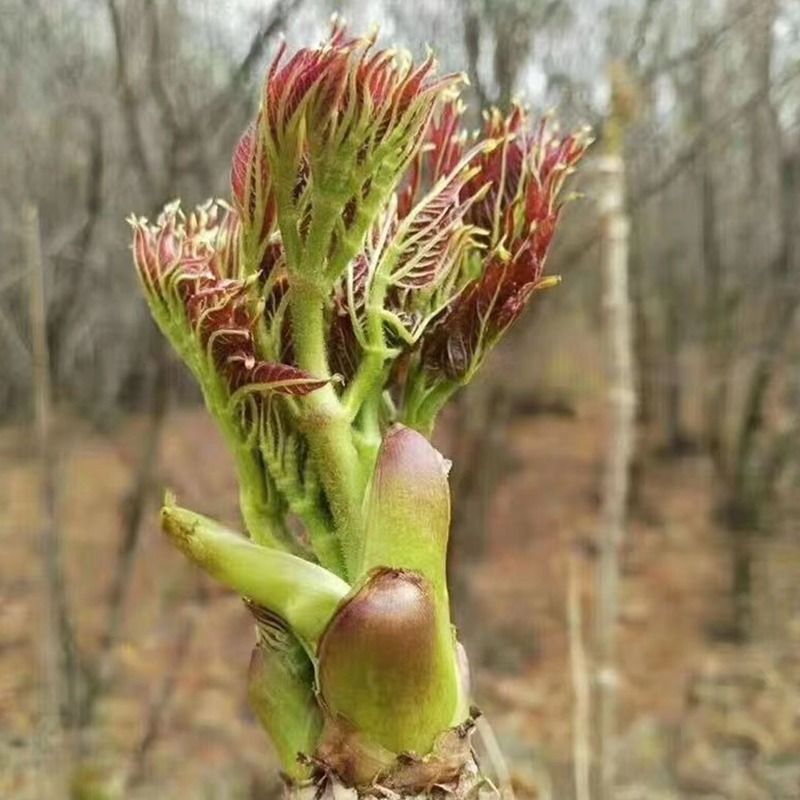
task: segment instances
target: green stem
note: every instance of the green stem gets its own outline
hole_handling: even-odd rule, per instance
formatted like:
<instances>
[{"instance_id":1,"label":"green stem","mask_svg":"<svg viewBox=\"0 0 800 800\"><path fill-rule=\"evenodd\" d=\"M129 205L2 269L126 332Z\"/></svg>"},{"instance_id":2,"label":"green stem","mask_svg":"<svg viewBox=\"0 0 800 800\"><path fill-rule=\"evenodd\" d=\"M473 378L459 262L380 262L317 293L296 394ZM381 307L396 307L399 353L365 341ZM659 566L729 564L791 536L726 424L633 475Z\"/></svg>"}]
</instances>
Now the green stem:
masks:
<instances>
[{"instance_id":1,"label":"green stem","mask_svg":"<svg viewBox=\"0 0 800 800\"><path fill-rule=\"evenodd\" d=\"M340 576L346 575L346 569L343 560L342 549L335 534L331 529L329 522L325 519L318 499L314 500L308 499L296 504L290 504L291 509L300 518L308 533L314 552L322 566Z\"/></svg>"},{"instance_id":2,"label":"green stem","mask_svg":"<svg viewBox=\"0 0 800 800\"><path fill-rule=\"evenodd\" d=\"M383 386L383 369L387 356L386 347L371 347L365 352L354 377L345 391L342 400L348 419L354 420L358 417L363 405Z\"/></svg>"},{"instance_id":3,"label":"green stem","mask_svg":"<svg viewBox=\"0 0 800 800\"><path fill-rule=\"evenodd\" d=\"M285 526L283 514L277 509L274 499L270 497L265 484L265 475L257 461L257 457L240 446L238 442L228 440L233 452L238 475L240 509L247 530L251 538L260 545L296 551L296 546L291 546Z\"/></svg>"},{"instance_id":4,"label":"green stem","mask_svg":"<svg viewBox=\"0 0 800 800\"><path fill-rule=\"evenodd\" d=\"M259 454L256 449L248 444L247 437L231 417L227 397L215 378L200 381L208 410L216 420L234 458L240 490L239 494L240 508L246 528L251 538L259 544L288 551L298 555L304 555L302 547L286 527L285 518L285 509Z\"/></svg>"},{"instance_id":5,"label":"green stem","mask_svg":"<svg viewBox=\"0 0 800 800\"><path fill-rule=\"evenodd\" d=\"M384 381L384 366L389 354L386 345L382 315L387 289L386 278L378 274L372 287L367 320L367 347L355 376L343 396L343 402L349 419L355 420L363 404L373 395L381 391Z\"/></svg>"},{"instance_id":6,"label":"green stem","mask_svg":"<svg viewBox=\"0 0 800 800\"><path fill-rule=\"evenodd\" d=\"M382 441L381 423L382 397L380 393L374 393L369 396L361 407L357 420L357 429L356 444L360 457L363 472L367 482L372 474L377 457ZM383 384L383 379L381 379L381 387Z\"/></svg>"},{"instance_id":7,"label":"green stem","mask_svg":"<svg viewBox=\"0 0 800 800\"><path fill-rule=\"evenodd\" d=\"M343 552L346 569L350 572L357 556L362 524L361 510L364 487L357 450L354 444L351 426L344 409L332 385L328 384L302 398L300 423L310 447L313 459L329 504ZM326 378L330 376L325 339L325 318L322 298L316 287L299 279L291 286L290 305L292 316L295 352L298 365L312 375Z\"/></svg>"},{"instance_id":8,"label":"green stem","mask_svg":"<svg viewBox=\"0 0 800 800\"><path fill-rule=\"evenodd\" d=\"M434 430L437 417L442 408L459 388L460 384L450 381L439 383L429 388L424 386L423 381L415 381L408 394L403 414L403 422L429 438Z\"/></svg>"},{"instance_id":9,"label":"green stem","mask_svg":"<svg viewBox=\"0 0 800 800\"><path fill-rule=\"evenodd\" d=\"M240 490L239 496L241 513L249 534L257 543L302 555L303 549L293 535L287 530L285 522L285 507L275 491L270 478L259 456L248 443L248 435L237 422L229 406L229 393L206 353L198 349L183 305L174 296L166 304L156 303L148 293L148 301L157 324L192 372L201 388L206 407L217 423L234 458Z\"/></svg>"}]
</instances>

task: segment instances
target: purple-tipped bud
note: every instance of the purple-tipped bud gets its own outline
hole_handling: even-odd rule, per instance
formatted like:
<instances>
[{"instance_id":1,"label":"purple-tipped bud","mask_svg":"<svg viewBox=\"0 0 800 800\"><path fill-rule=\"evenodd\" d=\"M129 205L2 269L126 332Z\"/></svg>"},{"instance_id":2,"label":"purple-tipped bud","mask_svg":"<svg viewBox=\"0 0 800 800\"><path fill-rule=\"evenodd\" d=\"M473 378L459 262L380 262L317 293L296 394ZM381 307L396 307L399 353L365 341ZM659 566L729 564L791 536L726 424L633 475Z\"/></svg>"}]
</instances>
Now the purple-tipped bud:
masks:
<instances>
[{"instance_id":1,"label":"purple-tipped bud","mask_svg":"<svg viewBox=\"0 0 800 800\"><path fill-rule=\"evenodd\" d=\"M322 699L331 718L355 729L365 739L393 753L412 752L423 755L430 751L437 736L451 725L458 705L458 679L451 636L439 623L434 595L430 584L418 574L394 569L380 569L372 573L367 582L340 607L329 624L320 642L318 674Z\"/></svg>"},{"instance_id":2,"label":"purple-tipped bud","mask_svg":"<svg viewBox=\"0 0 800 800\"><path fill-rule=\"evenodd\" d=\"M362 566L364 572L377 567L389 567L417 571L430 581L443 614L447 616L446 559L450 519L450 499L447 475L447 463L440 453L416 430L397 424L385 434L379 453L371 485Z\"/></svg>"}]
</instances>

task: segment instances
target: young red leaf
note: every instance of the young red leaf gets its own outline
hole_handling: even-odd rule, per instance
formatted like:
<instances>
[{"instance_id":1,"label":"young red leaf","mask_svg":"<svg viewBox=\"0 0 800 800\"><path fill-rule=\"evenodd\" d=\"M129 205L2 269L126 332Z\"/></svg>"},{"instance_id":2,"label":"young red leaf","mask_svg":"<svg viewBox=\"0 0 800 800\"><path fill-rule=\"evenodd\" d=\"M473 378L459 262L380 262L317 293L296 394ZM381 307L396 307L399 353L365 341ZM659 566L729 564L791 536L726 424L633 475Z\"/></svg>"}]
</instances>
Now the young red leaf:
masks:
<instances>
[{"instance_id":1,"label":"young red leaf","mask_svg":"<svg viewBox=\"0 0 800 800\"><path fill-rule=\"evenodd\" d=\"M234 399L266 392L302 396L325 385L329 380L317 378L290 364L272 363L260 356L254 332L259 312L254 305L250 290L250 281L242 276L240 242L242 227L236 210L215 204L206 204L185 220L177 204L165 208L155 227L142 220L134 220L134 258L157 320L189 365L200 376L208 367L219 376ZM281 256L272 248L265 251L265 264L272 270ZM279 290L280 284L275 284L272 295Z\"/></svg>"},{"instance_id":2,"label":"young red leaf","mask_svg":"<svg viewBox=\"0 0 800 800\"><path fill-rule=\"evenodd\" d=\"M487 119L486 134L499 142L497 147L481 154L473 161L477 171L464 191L489 184L485 195L471 206L464 218L491 231L489 255L480 274L470 282L428 333L422 347L421 363L428 373L459 381L471 375L487 351L521 314L533 292L550 283L542 279L546 257L555 232L562 205L559 195L565 179L583 155L590 141L584 134L572 134L559 139L543 121L532 134L526 127L526 115L518 106L505 120L495 112Z\"/></svg>"}]
</instances>

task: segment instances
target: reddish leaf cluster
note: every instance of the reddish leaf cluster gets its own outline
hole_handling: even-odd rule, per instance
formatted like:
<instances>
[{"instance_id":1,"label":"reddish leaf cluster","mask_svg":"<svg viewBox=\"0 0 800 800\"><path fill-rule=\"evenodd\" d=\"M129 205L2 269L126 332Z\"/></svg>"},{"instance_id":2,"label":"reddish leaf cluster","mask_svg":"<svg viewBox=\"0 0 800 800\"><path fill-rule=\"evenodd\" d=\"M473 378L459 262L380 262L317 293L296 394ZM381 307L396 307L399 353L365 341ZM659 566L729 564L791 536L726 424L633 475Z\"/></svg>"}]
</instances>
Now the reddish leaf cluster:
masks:
<instances>
[{"instance_id":1,"label":"reddish leaf cluster","mask_svg":"<svg viewBox=\"0 0 800 800\"><path fill-rule=\"evenodd\" d=\"M425 144L414 159L398 199L397 220L393 233L406 223L407 246L400 251L396 272L398 278L385 301L390 310L412 330L415 298L454 265L447 259L467 226L483 231L481 254L473 247L460 254L477 256L482 265L423 336L419 345L422 367L430 375L461 381L479 364L483 355L522 313L532 293L543 285L543 269L564 201L558 197L566 177L584 153L589 141L583 133L557 137L544 120L532 130L526 112L517 105L507 118L495 110L488 115L482 138L473 150L466 151L467 137L460 124L461 107L456 97L443 102L428 127ZM358 360L358 348L352 321L363 309L362 288L367 279L364 268L354 271L356 314L348 314L347 297L338 296L331 337L337 365L349 376ZM425 187L440 186L439 192L422 197ZM465 161L469 173L464 181L455 180L456 174L463 174ZM414 264L407 273L403 270L405 264Z\"/></svg>"},{"instance_id":2,"label":"reddish leaf cluster","mask_svg":"<svg viewBox=\"0 0 800 800\"><path fill-rule=\"evenodd\" d=\"M374 148L394 129L405 124L407 112L418 102L428 98L426 109L429 114L436 96L443 87L453 82L453 76L434 79L435 62L431 56L418 66L399 62L393 50L374 50L376 36L353 37L337 19L327 41L317 48L301 48L284 63L286 45L282 45L268 72L263 103L272 139L281 147L296 131L295 123L298 113L307 112L307 136L318 143L353 135L360 125L364 129L357 135L369 141L369 147Z\"/></svg>"},{"instance_id":3,"label":"reddish leaf cluster","mask_svg":"<svg viewBox=\"0 0 800 800\"><path fill-rule=\"evenodd\" d=\"M410 167L398 204L398 213L401 218L407 216L418 199L423 184L432 185L440 178L451 173L456 167L463 156L466 137L460 125L463 106L456 95L444 99L436 113L431 120L426 133L424 147L420 148Z\"/></svg>"},{"instance_id":4,"label":"reddish leaf cluster","mask_svg":"<svg viewBox=\"0 0 800 800\"><path fill-rule=\"evenodd\" d=\"M234 151L231 168L231 188L235 205L241 217L244 227L255 232L259 244L266 241L275 228L277 211L267 158L260 139L261 135L262 116L260 113L256 120L250 124L242 135Z\"/></svg>"},{"instance_id":5,"label":"reddish leaf cluster","mask_svg":"<svg viewBox=\"0 0 800 800\"><path fill-rule=\"evenodd\" d=\"M530 156L533 144L531 135L527 128L528 121L523 109L517 104L508 117L503 117L496 108L488 114L484 128L483 136L499 141L499 146L490 152L482 155L477 159L480 170L473 180L476 185L488 183L490 188L484 199L472 209L473 222L488 231L496 238L504 216L510 212L518 195L526 170L526 158Z\"/></svg>"},{"instance_id":6,"label":"reddish leaf cluster","mask_svg":"<svg viewBox=\"0 0 800 800\"><path fill-rule=\"evenodd\" d=\"M405 338L398 335L398 331L388 331L389 345L402 350L423 331L437 289L459 271L462 256L474 245L474 227L464 223L470 208L485 191L465 196L464 188L473 172L468 156L439 179L427 194L403 215L392 205L369 237L366 250L353 261L349 271L350 291L340 285L334 296L334 312L330 337L333 362L346 378L352 375L359 362L359 346L356 325L362 330L366 325L367 295L374 281L383 281L389 286L382 301L384 306L405 329Z\"/></svg>"},{"instance_id":7,"label":"reddish leaf cluster","mask_svg":"<svg viewBox=\"0 0 800 800\"><path fill-rule=\"evenodd\" d=\"M209 357L215 371L224 378L230 393L247 386L260 391L276 391L284 394L303 395L323 385L326 381L314 378L291 364L269 363L259 357L254 335L258 317L240 263L241 222L236 211L218 204L208 203L185 220L177 204L166 207L153 227L144 220L132 220L134 231L134 258L157 320L182 351L184 332L175 332L172 328L182 316L198 348L195 355L189 357L190 363L198 358ZM180 313L176 317L176 304Z\"/></svg>"},{"instance_id":8,"label":"reddish leaf cluster","mask_svg":"<svg viewBox=\"0 0 800 800\"><path fill-rule=\"evenodd\" d=\"M272 134L278 141L290 129L294 117L310 97L314 89L320 86L318 105L334 107L347 79L350 55L359 40L348 35L344 26L335 21L329 40L320 48L301 48L282 65L287 43L282 44L269 70L265 87L264 105Z\"/></svg>"},{"instance_id":9,"label":"reddish leaf cluster","mask_svg":"<svg viewBox=\"0 0 800 800\"><path fill-rule=\"evenodd\" d=\"M485 266L444 313L423 343L422 360L425 370L456 380L463 378L479 363L483 355L520 315L532 293L541 286L545 261L564 202L559 196L564 180L585 152L589 140L581 134L571 134L561 138L555 135L544 121L531 133L524 111L517 106L507 119L493 112L486 121L485 136L498 139L498 146L477 156L475 160L478 171L463 191L467 193L488 185L486 195L470 208L466 219L487 231L490 241Z\"/></svg>"},{"instance_id":10,"label":"reddish leaf cluster","mask_svg":"<svg viewBox=\"0 0 800 800\"><path fill-rule=\"evenodd\" d=\"M532 130L524 109L516 106L508 117L491 111L481 136L470 140L460 123L463 108L456 94L448 89L454 77L435 78L432 58L417 66L387 50L375 50L375 37L353 38L338 22L322 47L302 49L286 60L283 46L268 71L261 111L236 144L231 167L232 208L210 203L185 219L175 204L166 208L155 227L135 220L134 254L157 319L190 364L204 357L233 392L249 386L292 394L308 393L324 383L294 366L287 298L294 272L304 270L304 247L319 199L326 208L339 203L339 219L315 226L317 253L328 229L327 258L338 266L332 270L328 355L332 368L350 380L367 350L404 351L429 380L468 378L483 356L522 311L531 294L542 285L543 268L563 203L559 195L564 179L585 152L587 141L582 135L556 136L544 122ZM395 203L383 189L382 204L365 202L377 183L394 186L402 173L387 177L388 162L407 170ZM374 325L368 326L374 285L386 312L381 322L386 341L375 342ZM176 312L187 323L192 339L174 332ZM291 207L278 224L279 199ZM192 340L198 349L193 357L186 348ZM266 329L271 347L262 347Z\"/></svg>"},{"instance_id":11,"label":"reddish leaf cluster","mask_svg":"<svg viewBox=\"0 0 800 800\"><path fill-rule=\"evenodd\" d=\"M437 190L404 217L401 223L406 229L403 233L406 242L399 253L398 262L394 270L397 275L396 286L401 289L423 289L436 284L451 265L448 257L465 231L462 223L469 214L473 204L480 201L480 195L484 193L480 186L473 192L468 191L463 168L449 173L446 179L437 185Z\"/></svg>"}]
</instances>

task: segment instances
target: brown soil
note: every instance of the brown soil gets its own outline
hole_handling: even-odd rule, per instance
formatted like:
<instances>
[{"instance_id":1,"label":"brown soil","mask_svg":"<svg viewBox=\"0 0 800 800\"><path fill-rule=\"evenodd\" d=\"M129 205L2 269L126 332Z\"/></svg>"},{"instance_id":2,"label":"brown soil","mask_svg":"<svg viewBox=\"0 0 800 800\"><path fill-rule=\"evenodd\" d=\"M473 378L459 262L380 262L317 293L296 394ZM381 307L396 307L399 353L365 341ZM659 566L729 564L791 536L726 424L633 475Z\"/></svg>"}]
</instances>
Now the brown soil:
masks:
<instances>
[{"instance_id":1,"label":"brown soil","mask_svg":"<svg viewBox=\"0 0 800 800\"><path fill-rule=\"evenodd\" d=\"M568 559L579 563L587 640L591 635L589 612L603 440L602 415L588 407L572 419L539 416L517 419L508 434L515 468L503 481L494 501L494 517L487 556L470 576L480 614L480 651L474 655L477 697L526 785L540 784L539 761L554 768L567 763L571 752L572 693L566 621ZM103 699L90 743L96 770L114 786L127 774L155 705L162 727L148 754L139 791L142 797L201 796L231 796L224 787L240 783L241 791L273 770L266 746L246 707L244 677L252 641L252 624L238 599L209 583L172 550L157 530L157 496L152 496L142 531L124 631L113 655L113 690ZM691 681L723 652L708 635L725 613L727 577L724 536L710 522L710 476L702 458L651 462L642 478L624 552L620 642L622 727L632 731L646 721L669 730L684 718ZM0 775L0 797L21 797L28 780L41 679L39 640L41 613L36 535L39 523L36 467L24 429L0 431L0 502L4 511L0 531ZM63 421L58 469L59 519L65 542L70 592L82 649L95 655L106 620L106 596L114 566L122 510L142 439L144 420L131 419L112 437L102 436L73 421ZM237 521L237 495L230 460L204 411L173 413L162 444L155 485L173 488L183 504L231 522ZM176 641L190 631L190 646L176 673ZM163 680L175 671L176 686L161 699Z\"/></svg>"}]
</instances>

